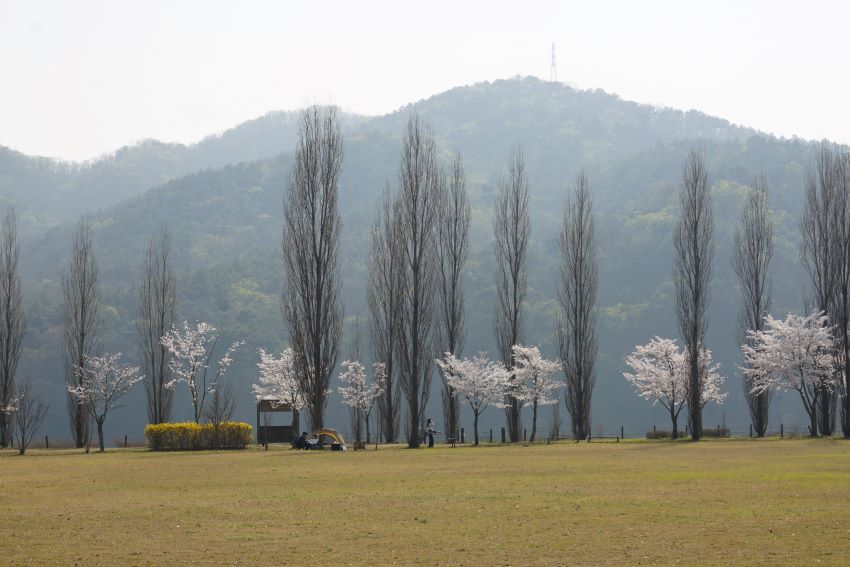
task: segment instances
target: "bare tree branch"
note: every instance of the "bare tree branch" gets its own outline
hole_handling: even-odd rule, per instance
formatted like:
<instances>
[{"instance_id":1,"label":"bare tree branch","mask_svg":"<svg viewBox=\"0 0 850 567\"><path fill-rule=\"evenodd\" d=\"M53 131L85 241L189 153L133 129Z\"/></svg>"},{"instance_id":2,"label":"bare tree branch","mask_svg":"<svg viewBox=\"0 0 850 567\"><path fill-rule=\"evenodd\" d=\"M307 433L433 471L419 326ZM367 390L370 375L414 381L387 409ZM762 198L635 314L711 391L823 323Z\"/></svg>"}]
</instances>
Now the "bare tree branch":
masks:
<instances>
[{"instance_id":1,"label":"bare tree branch","mask_svg":"<svg viewBox=\"0 0 850 567\"><path fill-rule=\"evenodd\" d=\"M573 198L567 201L560 241L562 259L558 293L561 310L558 332L559 354L566 378L565 401L570 416L572 433L576 440L586 439L591 431L591 409L592 393L595 382L595 364L598 348L598 318L596 303L598 283L597 244L591 201L586 173L580 172L576 179Z\"/></svg>"},{"instance_id":2,"label":"bare tree branch","mask_svg":"<svg viewBox=\"0 0 850 567\"><path fill-rule=\"evenodd\" d=\"M460 154L455 152L447 182L440 182L440 196L437 229L437 250L439 269L439 290L441 302L438 330L438 343L442 352L449 352L460 357L465 343L465 309L462 285L462 274L468 255L469 243L470 207L466 192L464 170ZM446 378L445 372L441 369L444 428L448 435L459 438L460 400Z\"/></svg>"},{"instance_id":3,"label":"bare tree branch","mask_svg":"<svg viewBox=\"0 0 850 567\"><path fill-rule=\"evenodd\" d=\"M149 422L153 424L168 422L171 416L174 390L172 373L169 367L169 353L160 341L170 330L175 323L176 311L176 282L170 262L170 234L164 226L158 234L151 238L145 256L143 270L139 288L140 316L137 325L142 368L147 399L147 412Z\"/></svg>"},{"instance_id":4,"label":"bare tree branch","mask_svg":"<svg viewBox=\"0 0 850 567\"><path fill-rule=\"evenodd\" d=\"M494 328L499 354L506 368L514 368L513 345L523 343L523 326L522 307L526 291L527 273L526 260L528 243L530 238L530 220L528 210L528 181L525 169L524 151L518 147L513 152L507 174L500 179L494 219L495 250L497 270L496 278L497 300L494 318ZM505 409L510 440L515 443L521 439L521 402L510 393L506 398L507 405Z\"/></svg>"},{"instance_id":5,"label":"bare tree branch","mask_svg":"<svg viewBox=\"0 0 850 567\"><path fill-rule=\"evenodd\" d=\"M370 340L375 360L385 364L385 387L378 400L379 423L383 440L390 443L396 442L399 434L400 420L400 397L399 372L395 354L400 330L401 300L405 279L403 267L401 222L397 204L388 185L378 206L371 236L371 254L367 297L371 315L370 326Z\"/></svg>"},{"instance_id":6,"label":"bare tree branch","mask_svg":"<svg viewBox=\"0 0 850 567\"><path fill-rule=\"evenodd\" d=\"M688 397L689 421L692 438L698 441L702 434L702 408L700 400L703 389L699 360L706 330L713 259L713 216L704 155L701 151L692 150L684 166L679 189L680 216L674 232L674 268L673 273L676 292L676 310L681 336L688 356L689 386Z\"/></svg>"},{"instance_id":7,"label":"bare tree branch","mask_svg":"<svg viewBox=\"0 0 850 567\"><path fill-rule=\"evenodd\" d=\"M768 186L764 175L755 179L746 198L734 239L734 253L731 261L738 278L741 291L741 304L738 317L738 328L739 344L747 341L747 330L759 331L763 329L764 318L768 313L771 302L771 282L768 277L768 269L773 253L773 227L768 200ZM772 393L769 389L759 393L753 393L753 380L746 372L743 377L743 385L753 427L758 437L763 437L767 431L770 401Z\"/></svg>"},{"instance_id":8,"label":"bare tree branch","mask_svg":"<svg viewBox=\"0 0 850 567\"><path fill-rule=\"evenodd\" d=\"M80 222L74 237L71 259L62 276L62 289L64 301L63 334L63 349L66 387L79 387L83 385L81 380L82 372L86 365L86 359L100 354L100 339L102 331L101 304L98 270L93 251L93 231L91 222L84 217ZM77 448L82 448L89 438L90 424L86 410L78 404L74 396L69 392L67 396L67 405L72 437Z\"/></svg>"},{"instance_id":9,"label":"bare tree branch","mask_svg":"<svg viewBox=\"0 0 850 567\"><path fill-rule=\"evenodd\" d=\"M422 413L428 401L430 390L431 365L436 353L433 329L438 268L435 250L435 235L438 212L439 169L437 164L435 142L429 130L418 115L413 114L408 121L404 137L399 177L400 190L398 194L397 212L400 224L402 269L405 273L405 284L402 288L399 334L396 351L398 358L401 385L408 407L408 447L419 447L419 432L423 419Z\"/></svg>"},{"instance_id":10,"label":"bare tree branch","mask_svg":"<svg viewBox=\"0 0 850 567\"><path fill-rule=\"evenodd\" d=\"M813 303L813 310L822 311L828 315L829 324L835 326L841 353L836 353L845 359L850 349L850 339L847 328L850 323L850 225L850 190L848 178L850 174L850 158L846 152L831 144L825 142L817 150L814 170L808 172L805 182L806 201L800 222L800 228L802 235L801 260L809 275L811 286L811 294L806 303ZM817 418L819 434L830 435L834 432L836 416L836 402L839 392L832 389L818 387L814 393L814 402L818 407ZM842 396L842 428L845 436L850 436L850 424L846 417L847 397ZM841 363L843 377L839 391L844 391L850 377L850 368Z\"/></svg>"},{"instance_id":11,"label":"bare tree branch","mask_svg":"<svg viewBox=\"0 0 850 567\"><path fill-rule=\"evenodd\" d=\"M12 416L6 410L12 401L18 365L22 351L22 342L27 327L24 318L22 288L19 267L20 249L17 234L17 218L13 208L9 208L4 215L0 232L0 447L7 447L12 439Z\"/></svg>"},{"instance_id":12,"label":"bare tree branch","mask_svg":"<svg viewBox=\"0 0 850 567\"><path fill-rule=\"evenodd\" d=\"M49 404L42 400L33 390L29 378L25 378L18 386L15 393L15 410L13 416L15 437L20 455L24 455L34 436L41 426L48 412Z\"/></svg>"},{"instance_id":13,"label":"bare tree branch","mask_svg":"<svg viewBox=\"0 0 850 567\"><path fill-rule=\"evenodd\" d=\"M302 112L298 132L298 138L284 210L283 253L286 272L286 285L282 301L283 318L289 333L290 344L300 360L301 371L299 378L306 402L311 427L318 429L323 427L331 375L337 364L342 327L343 309L340 301L339 246L341 220L338 208L338 189L343 157L341 132L335 108L314 106Z\"/></svg>"}]
</instances>

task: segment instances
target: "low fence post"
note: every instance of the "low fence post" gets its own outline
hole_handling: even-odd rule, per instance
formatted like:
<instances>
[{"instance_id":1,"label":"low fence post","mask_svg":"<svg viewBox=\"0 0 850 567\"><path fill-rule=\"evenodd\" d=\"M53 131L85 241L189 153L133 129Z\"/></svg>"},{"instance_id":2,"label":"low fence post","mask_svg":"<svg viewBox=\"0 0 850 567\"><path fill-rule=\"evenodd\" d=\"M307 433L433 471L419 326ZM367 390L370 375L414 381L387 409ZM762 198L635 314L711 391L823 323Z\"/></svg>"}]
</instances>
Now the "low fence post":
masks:
<instances>
[{"instance_id":1,"label":"low fence post","mask_svg":"<svg viewBox=\"0 0 850 567\"><path fill-rule=\"evenodd\" d=\"M463 444L465 443L465 432L464 428L461 428L460 431L460 443Z\"/></svg>"},{"instance_id":2,"label":"low fence post","mask_svg":"<svg viewBox=\"0 0 850 567\"><path fill-rule=\"evenodd\" d=\"M127 448L128 446L128 436L129 435L125 434L124 439L124 448Z\"/></svg>"},{"instance_id":3,"label":"low fence post","mask_svg":"<svg viewBox=\"0 0 850 567\"><path fill-rule=\"evenodd\" d=\"M504 443L505 443L506 439L506 435L505 427L502 427L501 430L501 442Z\"/></svg>"},{"instance_id":4,"label":"low fence post","mask_svg":"<svg viewBox=\"0 0 850 567\"><path fill-rule=\"evenodd\" d=\"M752 424L750 424L749 429L749 437L752 437L753 435L753 428Z\"/></svg>"},{"instance_id":5,"label":"low fence post","mask_svg":"<svg viewBox=\"0 0 850 567\"><path fill-rule=\"evenodd\" d=\"M780 426L780 438L784 438L784 424L781 423Z\"/></svg>"},{"instance_id":6,"label":"low fence post","mask_svg":"<svg viewBox=\"0 0 850 567\"><path fill-rule=\"evenodd\" d=\"M523 430L523 441L524 443L527 439L527 430L525 427Z\"/></svg>"},{"instance_id":7,"label":"low fence post","mask_svg":"<svg viewBox=\"0 0 850 567\"><path fill-rule=\"evenodd\" d=\"M48 437L49 436L45 435L45 449L49 449L49 446Z\"/></svg>"},{"instance_id":8,"label":"low fence post","mask_svg":"<svg viewBox=\"0 0 850 567\"><path fill-rule=\"evenodd\" d=\"M623 440L624 438L624 429L622 425L621 424L620 439Z\"/></svg>"},{"instance_id":9,"label":"low fence post","mask_svg":"<svg viewBox=\"0 0 850 567\"><path fill-rule=\"evenodd\" d=\"M656 425L653 425L653 434L657 433L656 432Z\"/></svg>"},{"instance_id":10,"label":"low fence post","mask_svg":"<svg viewBox=\"0 0 850 567\"><path fill-rule=\"evenodd\" d=\"M489 442L492 443L493 443L493 430L491 427L489 430Z\"/></svg>"}]
</instances>

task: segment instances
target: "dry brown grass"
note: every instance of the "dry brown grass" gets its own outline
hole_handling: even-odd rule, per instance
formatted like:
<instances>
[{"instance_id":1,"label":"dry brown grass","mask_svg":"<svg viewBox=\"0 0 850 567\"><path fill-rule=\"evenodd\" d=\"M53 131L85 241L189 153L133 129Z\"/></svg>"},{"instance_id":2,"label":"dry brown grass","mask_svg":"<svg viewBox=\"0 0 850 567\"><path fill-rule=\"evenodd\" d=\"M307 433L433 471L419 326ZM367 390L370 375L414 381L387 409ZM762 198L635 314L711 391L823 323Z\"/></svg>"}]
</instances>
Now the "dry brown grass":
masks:
<instances>
[{"instance_id":1,"label":"dry brown grass","mask_svg":"<svg viewBox=\"0 0 850 567\"><path fill-rule=\"evenodd\" d=\"M643 442L612 444L570 444L419 450L392 448L353 453L299 452L288 450L159 454L133 449L86 455L76 451L33 451L22 458L10 452L0 452L0 563L16 565L50 564L109 565L213 564L376 565L396 564L461 565L658 564L850 564L850 443L838 440L719 440L702 442Z\"/></svg>"}]
</instances>

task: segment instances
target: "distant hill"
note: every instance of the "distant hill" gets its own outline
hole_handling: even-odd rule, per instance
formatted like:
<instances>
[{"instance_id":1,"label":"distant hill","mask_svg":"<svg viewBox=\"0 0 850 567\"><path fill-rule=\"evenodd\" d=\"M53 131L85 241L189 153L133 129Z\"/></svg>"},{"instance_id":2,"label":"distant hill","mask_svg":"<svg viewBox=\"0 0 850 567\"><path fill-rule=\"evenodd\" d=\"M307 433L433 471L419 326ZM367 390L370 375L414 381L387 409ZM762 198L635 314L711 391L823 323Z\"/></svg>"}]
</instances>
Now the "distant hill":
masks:
<instances>
[{"instance_id":1,"label":"distant hill","mask_svg":"<svg viewBox=\"0 0 850 567\"><path fill-rule=\"evenodd\" d=\"M22 215L28 234L73 219L85 212L108 207L176 178L199 170L267 158L292 149L295 141L297 112L271 112L259 118L244 123L221 134L209 136L196 144L186 145L147 140L131 146L125 146L110 154L89 162L75 163L28 156L0 146L0 199L14 204ZM357 123L357 117L350 116L346 122Z\"/></svg>"},{"instance_id":2,"label":"distant hill","mask_svg":"<svg viewBox=\"0 0 850 567\"><path fill-rule=\"evenodd\" d=\"M734 337L737 292L729 261L731 238L747 184L760 172L767 176L776 217L775 313L800 308L804 279L798 258L797 220L802 204L802 178L814 147L805 141L777 139L695 111L683 112L632 103L601 91L581 91L533 79L515 79L456 88L377 118L346 117L344 132L345 155L340 202L343 215L343 290L349 335L359 315L366 324L365 288L369 230L377 198L387 181L395 184L403 125L412 110L428 119L444 159L456 148L464 157L473 212L471 258L465 275L469 314L467 351L493 350L492 313L495 299L491 219L496 183L514 145L525 148L531 181L532 236L526 342L539 345L553 357L554 282L557 275L557 232L568 187L581 167L588 171L600 235L600 285L601 333L597 388L594 397L594 425L612 430L622 424L633 433L667 425L663 413L636 397L621 378L623 354L655 335L676 336L672 294L672 231L677 213L675 192L684 159L691 146L705 147L717 221L715 273L708 342L729 377L730 402L724 407L708 407L707 424L726 419L732 427L745 427L748 419L735 370L738 358ZM248 343L234 365L242 419L252 419L249 386L256 374L255 347L278 347L285 339L277 306L283 278L280 254L281 206L290 157L280 149L293 146L293 114L269 115L191 147L150 144L159 157L118 159L146 166L109 168L106 162L89 166L92 179L96 168L105 168L103 176L136 180L136 189L108 206L81 198L78 209L97 209L95 246L103 277L107 319L106 348L135 354L136 283L145 242L161 223L167 223L174 236L180 319L212 321L230 338L246 338ZM59 303L58 278L68 252L73 222L59 222L24 244L30 326L25 363L57 398L61 397L58 346ZM18 155L9 171L0 161L0 179L28 178L46 195L70 190L55 184L71 174L57 163ZM144 422L143 407L131 399L109 427L120 433L139 431ZM787 395L775 408L774 422L801 423L797 400ZM337 401L331 401L329 421L346 430L348 421ZM50 427L61 433L65 424L62 409L54 409ZM32 218L55 215L32 201ZM489 410L484 421L501 425L501 411ZM8 183L0 182L0 195L16 199ZM144 156L143 145L125 149L128 156ZM170 180L146 191L141 186L158 178Z\"/></svg>"}]
</instances>

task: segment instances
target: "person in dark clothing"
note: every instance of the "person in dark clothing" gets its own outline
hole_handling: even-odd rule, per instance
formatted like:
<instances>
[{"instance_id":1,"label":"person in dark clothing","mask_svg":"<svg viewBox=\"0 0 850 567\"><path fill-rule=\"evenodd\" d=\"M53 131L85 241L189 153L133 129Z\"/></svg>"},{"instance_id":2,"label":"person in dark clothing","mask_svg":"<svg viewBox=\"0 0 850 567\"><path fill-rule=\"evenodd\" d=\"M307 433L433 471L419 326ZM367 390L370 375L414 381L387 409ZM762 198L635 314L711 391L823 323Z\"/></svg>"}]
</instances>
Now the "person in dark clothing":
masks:
<instances>
[{"instance_id":1,"label":"person in dark clothing","mask_svg":"<svg viewBox=\"0 0 850 567\"><path fill-rule=\"evenodd\" d=\"M298 437L293 443L293 447L297 449L308 449L307 434L306 432L302 432L301 436Z\"/></svg>"}]
</instances>

